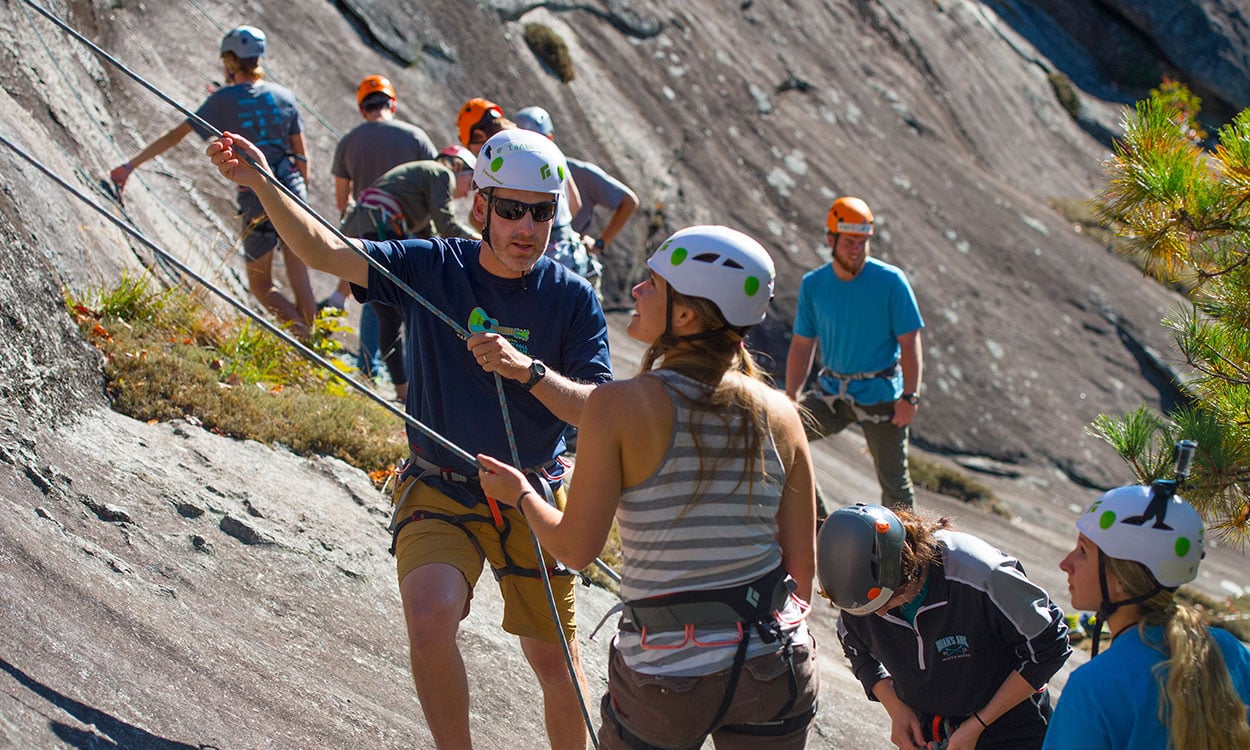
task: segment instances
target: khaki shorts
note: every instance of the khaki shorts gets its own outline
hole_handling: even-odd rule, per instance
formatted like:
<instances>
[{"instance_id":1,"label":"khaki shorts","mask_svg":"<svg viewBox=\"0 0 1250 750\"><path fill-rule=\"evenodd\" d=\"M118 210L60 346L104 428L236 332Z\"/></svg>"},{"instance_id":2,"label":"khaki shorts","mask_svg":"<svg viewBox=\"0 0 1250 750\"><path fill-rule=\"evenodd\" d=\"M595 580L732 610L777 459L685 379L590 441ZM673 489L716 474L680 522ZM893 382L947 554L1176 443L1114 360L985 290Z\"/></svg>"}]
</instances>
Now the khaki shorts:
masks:
<instances>
[{"instance_id":1,"label":"khaki shorts","mask_svg":"<svg viewBox=\"0 0 1250 750\"><path fill-rule=\"evenodd\" d=\"M437 519L424 519L406 524L396 538L395 555L399 583L411 572L422 565L438 563L451 565L460 571L468 584L470 602L485 559L496 569L506 566L508 556L515 566L537 572L533 540L525 519L514 508L499 505L507 530L506 539L493 522L467 521L457 525ZM506 632L551 643L560 642L553 623L542 578L506 573L498 581L504 604L503 628ZM410 476L395 486L393 501L403 503L398 517L407 517L417 510L450 516L473 515L491 518L489 507L484 502L470 509ZM574 601L575 575L551 574L550 583L565 636L571 643L575 636ZM557 505L563 507L566 491L561 487L556 494ZM554 558L544 552L544 561L550 571L555 564ZM462 618L468 615L470 605L467 601Z\"/></svg>"}]
</instances>

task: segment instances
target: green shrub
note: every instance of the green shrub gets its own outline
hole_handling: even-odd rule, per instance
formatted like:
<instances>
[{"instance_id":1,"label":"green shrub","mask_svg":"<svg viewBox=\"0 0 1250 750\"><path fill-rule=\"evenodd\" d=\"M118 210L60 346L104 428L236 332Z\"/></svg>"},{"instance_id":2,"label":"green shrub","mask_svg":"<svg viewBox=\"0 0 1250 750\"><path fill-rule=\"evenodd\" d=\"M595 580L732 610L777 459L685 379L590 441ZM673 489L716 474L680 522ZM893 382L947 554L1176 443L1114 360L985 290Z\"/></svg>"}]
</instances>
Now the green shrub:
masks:
<instances>
[{"instance_id":1,"label":"green shrub","mask_svg":"<svg viewBox=\"0 0 1250 750\"><path fill-rule=\"evenodd\" d=\"M1074 119L1080 118L1081 104L1075 88L1069 78L1062 72L1056 71L1048 74L1048 79L1060 104L1069 114Z\"/></svg>"},{"instance_id":2,"label":"green shrub","mask_svg":"<svg viewBox=\"0 0 1250 750\"><path fill-rule=\"evenodd\" d=\"M955 498L967 503L986 508L999 515L1010 517L1010 512L988 487L977 482L962 472L939 463L914 456L909 456L909 470L914 484L933 492Z\"/></svg>"},{"instance_id":3,"label":"green shrub","mask_svg":"<svg viewBox=\"0 0 1250 750\"><path fill-rule=\"evenodd\" d=\"M123 277L115 287L79 297L66 292L66 305L86 337L105 354L106 389L114 410L145 422L192 417L209 430L228 436L284 445L300 455L320 454L334 456L380 477L407 453L402 421L362 396L251 321L218 319L197 296L180 288L160 292L151 288L148 277ZM351 369L337 357L342 349L332 335L343 329L341 320L322 311L305 343L346 373Z\"/></svg>"},{"instance_id":4,"label":"green shrub","mask_svg":"<svg viewBox=\"0 0 1250 750\"><path fill-rule=\"evenodd\" d=\"M550 27L540 23L529 23L524 26L524 38L526 43L537 58L541 61L565 83L571 82L575 76L572 60L567 46L563 39Z\"/></svg>"}]
</instances>

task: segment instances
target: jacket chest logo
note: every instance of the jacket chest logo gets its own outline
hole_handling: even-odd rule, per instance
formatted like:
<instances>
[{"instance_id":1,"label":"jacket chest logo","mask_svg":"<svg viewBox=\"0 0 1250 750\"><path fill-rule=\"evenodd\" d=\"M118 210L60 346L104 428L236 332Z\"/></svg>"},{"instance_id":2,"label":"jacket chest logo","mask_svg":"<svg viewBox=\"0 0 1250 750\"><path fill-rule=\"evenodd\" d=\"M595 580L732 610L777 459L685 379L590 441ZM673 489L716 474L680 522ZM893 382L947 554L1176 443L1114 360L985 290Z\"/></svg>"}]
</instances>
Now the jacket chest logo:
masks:
<instances>
[{"instance_id":1,"label":"jacket chest logo","mask_svg":"<svg viewBox=\"0 0 1250 750\"><path fill-rule=\"evenodd\" d=\"M953 635L938 639L935 643L938 657L944 662L957 659L970 658L972 654L967 638L963 635Z\"/></svg>"}]
</instances>

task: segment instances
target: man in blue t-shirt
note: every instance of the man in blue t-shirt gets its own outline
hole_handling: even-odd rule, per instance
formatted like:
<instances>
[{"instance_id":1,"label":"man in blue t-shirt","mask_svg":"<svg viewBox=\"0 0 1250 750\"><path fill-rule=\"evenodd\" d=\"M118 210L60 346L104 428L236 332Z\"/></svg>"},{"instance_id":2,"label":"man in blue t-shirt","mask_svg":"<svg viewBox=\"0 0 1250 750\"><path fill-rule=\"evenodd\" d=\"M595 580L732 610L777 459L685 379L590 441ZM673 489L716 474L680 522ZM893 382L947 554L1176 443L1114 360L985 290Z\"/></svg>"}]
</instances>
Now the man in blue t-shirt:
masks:
<instances>
[{"instance_id":1,"label":"man in blue t-shirt","mask_svg":"<svg viewBox=\"0 0 1250 750\"><path fill-rule=\"evenodd\" d=\"M787 359L785 386L787 395L810 412L809 440L837 433L854 421L860 424L874 462L884 505L906 509L914 508L914 494L907 461L909 428L918 408L922 369L920 329L924 326L913 291L901 269L869 257L869 244L873 229L873 213L862 199L847 196L836 199L827 217L827 241L833 256L831 262L804 275L800 285L793 335ZM818 372L816 388L799 398L812 367L817 341L820 345L822 366Z\"/></svg>"},{"instance_id":2,"label":"man in blue t-shirt","mask_svg":"<svg viewBox=\"0 0 1250 750\"><path fill-rule=\"evenodd\" d=\"M305 201L308 167L302 122L293 93L284 87L265 81L260 59L265 54L267 42L264 32L250 26L239 26L224 35L219 49L226 85L213 92L195 114L218 130L240 133L259 147L279 180L296 195ZM315 301L305 265L298 257L284 257L286 271L294 302L285 297L274 285L271 264L280 239L265 216L259 201L250 190L239 189L236 198L242 226L240 237L250 289L254 296L283 322L289 322L296 334L304 336L315 315ZM206 140L213 132L188 118L143 148L136 156L111 171L110 177L120 198L126 182L138 166L170 149L193 131Z\"/></svg>"},{"instance_id":3,"label":"man in blue t-shirt","mask_svg":"<svg viewBox=\"0 0 1250 750\"><path fill-rule=\"evenodd\" d=\"M543 255L568 166L553 143L529 131L509 128L483 144L475 170L474 219L484 227L483 240L449 239L342 242L240 160L236 148L257 157L260 151L231 133L209 145L208 154L224 176L256 192L285 242L312 266L352 282L356 295L400 307L409 333L405 348L411 377L406 409L417 420L470 454L510 455L512 435L523 466L538 490L550 489L560 503L564 424L578 422L590 391L611 377L605 317L589 283ZM573 579L549 556L538 562L524 517L513 507L501 508L482 494L476 468L421 431L409 426L412 457L395 489L394 551L409 640L413 676L426 721L438 747L470 747L468 678L456 641L459 620L466 616L484 560L490 561L505 601L503 628L518 637L543 691L547 729L552 748L585 748L586 732L579 713L567 709L578 700L573 678L565 664L560 638L566 638L581 680L573 617ZM464 342L448 324L368 263L365 253L471 334ZM547 605L539 564L549 568L560 628L556 628ZM504 423L494 376L501 376L510 421Z\"/></svg>"}]
</instances>

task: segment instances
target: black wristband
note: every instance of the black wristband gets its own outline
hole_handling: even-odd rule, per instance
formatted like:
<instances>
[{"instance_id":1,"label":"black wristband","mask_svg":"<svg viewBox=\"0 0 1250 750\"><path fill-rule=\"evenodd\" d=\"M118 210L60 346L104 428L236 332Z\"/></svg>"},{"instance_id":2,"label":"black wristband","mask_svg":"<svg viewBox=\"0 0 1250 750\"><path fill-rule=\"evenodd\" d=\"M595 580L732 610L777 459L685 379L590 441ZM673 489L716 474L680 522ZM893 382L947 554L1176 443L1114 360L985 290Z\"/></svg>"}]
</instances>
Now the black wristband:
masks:
<instances>
[{"instance_id":1,"label":"black wristband","mask_svg":"<svg viewBox=\"0 0 1250 750\"><path fill-rule=\"evenodd\" d=\"M979 712L974 711L973 716L983 728L988 728L988 726L979 715Z\"/></svg>"},{"instance_id":2,"label":"black wristband","mask_svg":"<svg viewBox=\"0 0 1250 750\"><path fill-rule=\"evenodd\" d=\"M513 507L515 507L520 515L524 518L525 516L521 503L524 497L530 494L535 494L532 489L526 489L518 496L517 500L513 503Z\"/></svg>"}]
</instances>

